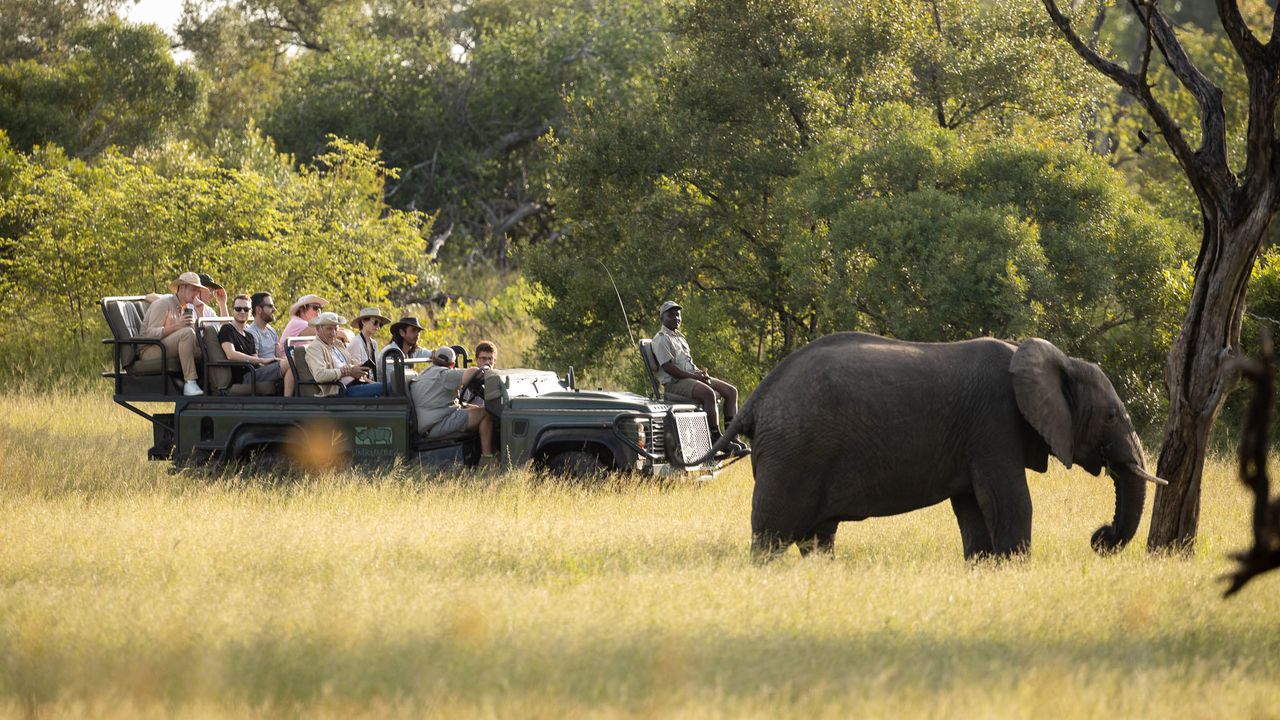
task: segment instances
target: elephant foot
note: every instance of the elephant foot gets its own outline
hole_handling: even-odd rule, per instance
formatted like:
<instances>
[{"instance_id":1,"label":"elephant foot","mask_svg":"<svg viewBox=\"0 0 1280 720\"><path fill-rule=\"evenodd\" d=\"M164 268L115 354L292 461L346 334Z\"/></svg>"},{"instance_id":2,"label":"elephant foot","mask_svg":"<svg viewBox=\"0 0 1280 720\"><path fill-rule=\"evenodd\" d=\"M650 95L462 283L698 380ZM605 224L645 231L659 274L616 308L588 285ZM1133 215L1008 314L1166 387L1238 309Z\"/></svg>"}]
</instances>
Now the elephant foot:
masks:
<instances>
[{"instance_id":1,"label":"elephant foot","mask_svg":"<svg viewBox=\"0 0 1280 720\"><path fill-rule=\"evenodd\" d=\"M802 556L807 556L814 553L825 556L834 556L834 534L827 535L817 535L806 538L797 543L797 545Z\"/></svg>"},{"instance_id":2,"label":"elephant foot","mask_svg":"<svg viewBox=\"0 0 1280 720\"><path fill-rule=\"evenodd\" d=\"M1000 551L991 551L985 550L971 553L965 552L965 560L971 566L1000 566L1025 562L1029 556L1029 543L1012 548Z\"/></svg>"},{"instance_id":3,"label":"elephant foot","mask_svg":"<svg viewBox=\"0 0 1280 720\"><path fill-rule=\"evenodd\" d=\"M752 543L752 559L758 563L763 563L774 559L786 551L793 542L790 538L785 538L779 533L769 531L753 532Z\"/></svg>"},{"instance_id":4,"label":"elephant foot","mask_svg":"<svg viewBox=\"0 0 1280 720\"><path fill-rule=\"evenodd\" d=\"M812 553L817 553L826 556L834 556L835 542L835 536L838 523L829 522L822 524L812 533L798 541L797 545L802 556L807 556Z\"/></svg>"}]
</instances>

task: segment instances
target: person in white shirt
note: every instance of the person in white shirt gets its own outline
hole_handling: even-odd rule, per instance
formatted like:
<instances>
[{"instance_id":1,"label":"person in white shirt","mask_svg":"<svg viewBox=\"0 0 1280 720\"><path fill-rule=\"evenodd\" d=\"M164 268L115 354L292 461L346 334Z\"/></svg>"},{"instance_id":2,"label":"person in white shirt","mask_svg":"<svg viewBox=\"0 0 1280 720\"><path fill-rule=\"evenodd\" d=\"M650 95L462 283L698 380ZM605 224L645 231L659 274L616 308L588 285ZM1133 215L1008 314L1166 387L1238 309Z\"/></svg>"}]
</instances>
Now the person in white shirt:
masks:
<instances>
[{"instance_id":1,"label":"person in white shirt","mask_svg":"<svg viewBox=\"0 0 1280 720\"><path fill-rule=\"evenodd\" d=\"M347 353L353 363L365 366L369 368L375 381L379 378L376 363L378 355L378 343L374 336L382 327L390 322L389 318L381 314L378 308L365 308L350 322L356 331L356 335L347 346Z\"/></svg>"}]
</instances>

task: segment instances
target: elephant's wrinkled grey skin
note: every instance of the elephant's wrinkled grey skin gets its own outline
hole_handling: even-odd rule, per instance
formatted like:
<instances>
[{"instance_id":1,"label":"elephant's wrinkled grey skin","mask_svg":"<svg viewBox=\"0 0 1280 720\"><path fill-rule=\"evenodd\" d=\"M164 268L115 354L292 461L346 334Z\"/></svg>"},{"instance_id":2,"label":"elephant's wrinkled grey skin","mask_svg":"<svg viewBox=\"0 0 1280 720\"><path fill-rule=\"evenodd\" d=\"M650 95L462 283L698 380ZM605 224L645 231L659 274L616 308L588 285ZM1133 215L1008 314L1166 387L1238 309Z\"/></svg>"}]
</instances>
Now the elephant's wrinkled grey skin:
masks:
<instances>
[{"instance_id":1,"label":"elephant's wrinkled grey skin","mask_svg":"<svg viewBox=\"0 0 1280 720\"><path fill-rule=\"evenodd\" d=\"M755 485L752 510L753 552L769 556L797 543L803 552L832 550L838 522L899 514L949 500L958 520L966 559L1026 553L1031 541L1032 506L1025 470L1045 471L1049 452L1069 467L1077 464L1095 476L1106 466L1117 490L1113 521L1094 532L1091 545L1101 554L1120 550L1134 535L1141 518L1146 481L1160 482L1147 473L1144 452L1121 400L1098 365L1067 356L1044 339L1029 339L1018 346L991 338L949 343L911 343L859 333L840 333L821 338L789 356L759 385L717 446L740 433L752 438Z\"/></svg>"}]
</instances>

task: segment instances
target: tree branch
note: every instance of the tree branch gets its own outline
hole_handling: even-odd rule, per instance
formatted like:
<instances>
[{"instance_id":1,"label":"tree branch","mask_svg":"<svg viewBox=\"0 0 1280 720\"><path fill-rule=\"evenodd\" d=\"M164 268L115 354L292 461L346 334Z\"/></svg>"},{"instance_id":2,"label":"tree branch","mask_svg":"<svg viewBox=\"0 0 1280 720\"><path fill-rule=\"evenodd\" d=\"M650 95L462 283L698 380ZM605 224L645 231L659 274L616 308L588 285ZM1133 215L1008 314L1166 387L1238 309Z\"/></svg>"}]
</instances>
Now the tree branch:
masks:
<instances>
[{"instance_id":1,"label":"tree branch","mask_svg":"<svg viewBox=\"0 0 1280 720\"><path fill-rule=\"evenodd\" d=\"M1096 70L1111 79L1124 90L1137 97L1138 91L1139 77L1104 57L1081 39L1072 27L1071 22L1058 8L1055 0L1041 0L1051 19L1077 54Z\"/></svg>"},{"instance_id":2,"label":"tree branch","mask_svg":"<svg viewBox=\"0 0 1280 720\"><path fill-rule=\"evenodd\" d=\"M485 158L490 158L507 153L537 139L552 128L548 123L542 123L513 131L502 136L485 150L483 154Z\"/></svg>"},{"instance_id":3,"label":"tree branch","mask_svg":"<svg viewBox=\"0 0 1280 720\"><path fill-rule=\"evenodd\" d=\"M1257 66L1264 61L1264 48L1242 17L1239 9L1237 0L1216 0L1219 17L1229 39L1239 55L1247 70Z\"/></svg>"},{"instance_id":4,"label":"tree branch","mask_svg":"<svg viewBox=\"0 0 1280 720\"><path fill-rule=\"evenodd\" d=\"M1234 186L1234 178L1227 167L1225 153L1225 116L1221 101L1221 91L1204 77L1189 59L1165 18L1154 5L1148 5L1146 14L1138 0L1129 0L1169 66L1198 101L1201 111L1202 145L1199 151L1192 150L1179 125L1162 103L1155 98L1146 77L1149 64L1150 40L1144 50L1144 56L1138 72L1129 72L1088 46L1073 29L1070 21L1058 8L1055 0L1041 0L1052 20L1078 55L1099 72L1108 77L1142 104L1157 126L1202 203L1220 206Z\"/></svg>"},{"instance_id":5,"label":"tree branch","mask_svg":"<svg viewBox=\"0 0 1280 720\"><path fill-rule=\"evenodd\" d=\"M1201 144L1195 155L1202 161L1195 169L1213 183L1215 194L1223 200L1235 185L1235 179L1227 165L1225 135L1225 113L1222 103L1222 91L1207 78L1194 64L1177 38L1167 18L1159 8L1156 0L1130 0L1131 6L1150 31L1168 66L1197 101L1200 110ZM1196 183L1196 177L1190 177L1192 184ZM1146 16L1142 11L1145 4Z\"/></svg>"},{"instance_id":6,"label":"tree branch","mask_svg":"<svg viewBox=\"0 0 1280 720\"><path fill-rule=\"evenodd\" d=\"M1239 448L1240 478L1253 494L1253 547L1230 556L1238 563L1235 572L1227 576L1231 583L1224 594L1229 597L1244 587L1253 577L1280 568L1280 501L1271 502L1267 465L1269 442L1270 414L1274 377L1273 345L1270 331L1264 327L1260 339L1261 346L1258 358L1242 358L1236 362L1242 374L1255 383L1256 389L1250 403L1248 418L1242 436Z\"/></svg>"}]
</instances>

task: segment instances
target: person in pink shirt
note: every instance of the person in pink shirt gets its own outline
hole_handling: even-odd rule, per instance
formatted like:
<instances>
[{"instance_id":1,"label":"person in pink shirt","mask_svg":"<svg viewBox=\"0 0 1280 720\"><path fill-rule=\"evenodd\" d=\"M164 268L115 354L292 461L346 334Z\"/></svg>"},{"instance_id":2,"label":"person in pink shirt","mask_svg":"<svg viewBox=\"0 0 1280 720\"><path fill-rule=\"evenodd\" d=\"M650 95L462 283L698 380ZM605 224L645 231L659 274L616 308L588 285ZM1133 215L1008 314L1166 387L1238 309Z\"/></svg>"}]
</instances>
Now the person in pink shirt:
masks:
<instances>
[{"instance_id":1,"label":"person in pink shirt","mask_svg":"<svg viewBox=\"0 0 1280 720\"><path fill-rule=\"evenodd\" d=\"M280 334L280 343L277 349L277 357L285 358L285 347L289 338L297 336L310 336L315 334L315 328L309 325L310 321L318 316L328 301L314 294L306 294L299 298L288 310L289 320ZM284 385L284 396L289 397L293 395L296 380L292 373L291 368L286 367L283 379Z\"/></svg>"}]
</instances>

